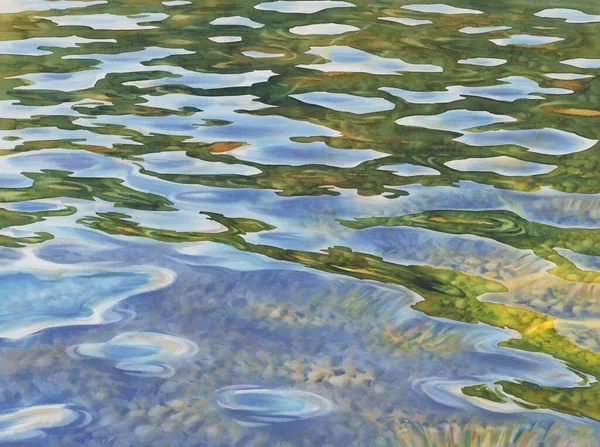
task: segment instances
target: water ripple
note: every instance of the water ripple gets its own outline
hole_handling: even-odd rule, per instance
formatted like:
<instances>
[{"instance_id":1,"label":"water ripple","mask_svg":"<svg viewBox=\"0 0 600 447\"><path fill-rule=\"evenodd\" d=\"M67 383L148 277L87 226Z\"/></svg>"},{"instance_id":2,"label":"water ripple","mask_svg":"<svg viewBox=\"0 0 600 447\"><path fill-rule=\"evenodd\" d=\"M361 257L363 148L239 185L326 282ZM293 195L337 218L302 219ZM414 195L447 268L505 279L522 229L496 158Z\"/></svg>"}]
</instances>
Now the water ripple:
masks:
<instances>
[{"instance_id":1,"label":"water ripple","mask_svg":"<svg viewBox=\"0 0 600 447\"><path fill-rule=\"evenodd\" d=\"M84 427L90 423L92 419L87 412L73 408L69 405L61 404L55 405L46 405L34 406L16 409L0 413L0 442L6 443L11 442L38 442L46 438L46 432L52 432L53 430L66 428L73 430Z\"/></svg>"},{"instance_id":2,"label":"water ripple","mask_svg":"<svg viewBox=\"0 0 600 447\"><path fill-rule=\"evenodd\" d=\"M142 332L121 333L104 343L86 343L69 347L68 352L75 359L96 359L108 361L115 363L115 368L133 376L167 378L172 376L176 371L173 367L164 363L174 361L179 358L193 357L200 350L196 344L188 340L160 333Z\"/></svg>"},{"instance_id":3,"label":"water ripple","mask_svg":"<svg viewBox=\"0 0 600 447\"><path fill-rule=\"evenodd\" d=\"M325 416L333 410L333 405L323 397L314 393L291 389L264 389L250 386L246 387L236 386L222 389L217 392L218 404L225 411L235 420L242 425L249 426L257 426L305 420L306 419Z\"/></svg>"}]
</instances>

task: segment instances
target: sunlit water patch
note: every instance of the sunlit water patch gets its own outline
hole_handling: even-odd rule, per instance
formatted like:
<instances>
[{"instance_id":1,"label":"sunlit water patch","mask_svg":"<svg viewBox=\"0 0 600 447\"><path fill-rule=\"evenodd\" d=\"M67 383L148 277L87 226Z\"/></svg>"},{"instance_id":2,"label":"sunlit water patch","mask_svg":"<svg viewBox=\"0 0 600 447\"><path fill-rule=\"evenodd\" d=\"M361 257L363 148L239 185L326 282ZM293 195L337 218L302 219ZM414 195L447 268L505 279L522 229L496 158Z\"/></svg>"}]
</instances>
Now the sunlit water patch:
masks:
<instances>
[{"instance_id":1,"label":"sunlit water patch","mask_svg":"<svg viewBox=\"0 0 600 447\"><path fill-rule=\"evenodd\" d=\"M238 164L227 164L219 162L207 162L189 157L183 152L170 152L166 154L148 154L143 156L145 168L153 171L167 173L197 174L230 175L255 175L262 171L252 167Z\"/></svg>"},{"instance_id":2,"label":"sunlit water patch","mask_svg":"<svg viewBox=\"0 0 600 447\"><path fill-rule=\"evenodd\" d=\"M58 26L88 27L98 30L128 30L151 29L158 27L144 24L150 22L159 22L164 20L169 17L167 14L159 13L145 14L141 17L132 18L108 13L102 14L94 14L67 16L46 16L42 19L53 21Z\"/></svg>"},{"instance_id":3,"label":"sunlit water patch","mask_svg":"<svg viewBox=\"0 0 600 447\"><path fill-rule=\"evenodd\" d=\"M312 14L327 9L340 8L355 7L355 4L344 1L317 0L313 1L296 0L275 0L277 1L264 2L254 6L255 10L274 11L284 13L289 13Z\"/></svg>"},{"instance_id":4,"label":"sunlit water patch","mask_svg":"<svg viewBox=\"0 0 600 447\"><path fill-rule=\"evenodd\" d=\"M186 116L169 115L165 116L141 116L137 115L115 116L106 115L98 119L78 119L78 124L91 128L108 124L122 125L132 130L148 135L157 132L167 135L186 135L188 141L205 142L230 142L238 137L247 143L260 147L276 144L287 144L290 137L338 136L339 132L327 127L279 116L266 117L238 112L245 110L260 110L270 106L253 100L253 96L222 97L217 99L209 97L201 97L189 95L174 94L160 97L148 97L147 107L158 106L169 109L185 106L198 108L203 111ZM222 120L225 124L218 126L202 125L207 120ZM251 171L243 167L237 169L246 169L246 173L251 172L256 173L255 169ZM196 162L198 166L202 162Z\"/></svg>"},{"instance_id":5,"label":"sunlit water patch","mask_svg":"<svg viewBox=\"0 0 600 447\"><path fill-rule=\"evenodd\" d=\"M545 45L565 40L564 38L547 36L541 36L525 34L515 34L508 38L496 39L491 39L489 40L499 46L518 45L531 46Z\"/></svg>"},{"instance_id":6,"label":"sunlit water patch","mask_svg":"<svg viewBox=\"0 0 600 447\"><path fill-rule=\"evenodd\" d=\"M20 172L42 172L43 169L64 170L77 173L79 175L93 177L96 173L101 172L108 168L113 168L119 163L113 163L99 155L84 151L73 152L65 149L50 149L42 151L33 151L29 152L12 154L6 157L6 172L16 175ZM24 180L29 178L21 175Z\"/></svg>"},{"instance_id":7,"label":"sunlit water patch","mask_svg":"<svg viewBox=\"0 0 600 447\"><path fill-rule=\"evenodd\" d=\"M171 272L132 267L124 271L106 268L99 270L83 266L78 269L70 268L69 274L64 267L29 256L19 261L20 265L29 267L30 271L18 269L14 266L3 273L3 297L0 312L0 338L17 339L49 328L86 325L96 325L118 320L122 317L111 309L118 303L134 295L163 288L173 280Z\"/></svg>"},{"instance_id":8,"label":"sunlit water patch","mask_svg":"<svg viewBox=\"0 0 600 447\"><path fill-rule=\"evenodd\" d=\"M105 78L108 74L155 71L160 68L143 65L143 63L156 59L161 59L171 55L182 54L192 54L188 50L155 47L150 47L143 50L129 53L115 54L97 54L64 56L68 59L91 59L99 62L99 69L88 70L72 73L45 73L27 74L15 77L24 80L31 84L17 88L26 89L66 91L67 92L88 89L94 87L97 82Z\"/></svg>"},{"instance_id":9,"label":"sunlit water patch","mask_svg":"<svg viewBox=\"0 0 600 447\"><path fill-rule=\"evenodd\" d=\"M6 173L1 177L0 182L0 188L23 188L31 186L34 182L32 180L24 176L17 174Z\"/></svg>"},{"instance_id":10,"label":"sunlit water patch","mask_svg":"<svg viewBox=\"0 0 600 447\"><path fill-rule=\"evenodd\" d=\"M565 257L570 261L574 263L576 267L583 270L596 271L600 270L600 256L592 256L574 252L572 250L561 248L556 248L556 251L561 255Z\"/></svg>"},{"instance_id":11,"label":"sunlit water patch","mask_svg":"<svg viewBox=\"0 0 600 447\"><path fill-rule=\"evenodd\" d=\"M298 143L291 141L280 145L250 146L243 146L226 152L238 159L268 165L277 165L284 164L290 166L300 166L310 164L319 164L338 167L353 167L367 161L378 159L386 156L386 154L367 149L358 150L333 148L322 142Z\"/></svg>"},{"instance_id":12,"label":"sunlit water patch","mask_svg":"<svg viewBox=\"0 0 600 447\"><path fill-rule=\"evenodd\" d=\"M408 26L416 26L423 25L432 24L433 22L429 20L423 20L407 18L389 17L379 17L379 20L382 20L397 23Z\"/></svg>"},{"instance_id":13,"label":"sunlit water patch","mask_svg":"<svg viewBox=\"0 0 600 447\"><path fill-rule=\"evenodd\" d=\"M208 39L214 42L219 43L231 43L243 41L241 36L215 36L213 37L209 37Z\"/></svg>"},{"instance_id":14,"label":"sunlit water patch","mask_svg":"<svg viewBox=\"0 0 600 447\"><path fill-rule=\"evenodd\" d=\"M73 48L80 47L82 44L100 42L109 43L116 43L116 39L90 39L82 38L74 35L66 37L31 38L22 40L8 41L0 41L0 54L23 55L27 56L36 55L43 55L52 54L52 51L40 49L43 47L54 48Z\"/></svg>"},{"instance_id":15,"label":"sunlit water patch","mask_svg":"<svg viewBox=\"0 0 600 447\"><path fill-rule=\"evenodd\" d=\"M382 170L390 171L397 175L404 176L436 175L441 175L438 171L432 168L425 166L421 166L409 164L401 164L397 165L387 165L380 168Z\"/></svg>"},{"instance_id":16,"label":"sunlit water patch","mask_svg":"<svg viewBox=\"0 0 600 447\"><path fill-rule=\"evenodd\" d=\"M27 105L15 100L5 100L0 102L0 109L3 119L31 119L34 117L58 115L61 116L72 116L81 115L77 108L84 105L90 107L104 105L110 105L111 103L106 101L90 100L84 100L73 102L66 102L54 105ZM2 144L11 142L5 138L3 138ZM113 135L104 135L104 138L108 138L113 137ZM5 130L3 132L7 133L11 130ZM60 131L57 128L55 132Z\"/></svg>"},{"instance_id":17,"label":"sunlit water patch","mask_svg":"<svg viewBox=\"0 0 600 447\"><path fill-rule=\"evenodd\" d=\"M473 65L493 67L499 66L509 62L505 59L487 58L470 58L468 59L462 59L457 62L458 64Z\"/></svg>"},{"instance_id":18,"label":"sunlit water patch","mask_svg":"<svg viewBox=\"0 0 600 447\"><path fill-rule=\"evenodd\" d=\"M570 59L562 61L560 63L580 68L585 68L596 69L600 68L600 59L586 58L578 58L574 59Z\"/></svg>"},{"instance_id":19,"label":"sunlit water patch","mask_svg":"<svg viewBox=\"0 0 600 447\"><path fill-rule=\"evenodd\" d=\"M163 5L168 6L181 6L191 4L193 3L191 1L183 0L175 0L173 1L165 1L161 2Z\"/></svg>"},{"instance_id":20,"label":"sunlit water patch","mask_svg":"<svg viewBox=\"0 0 600 447\"><path fill-rule=\"evenodd\" d=\"M464 110L449 111L439 116L417 116L398 119L397 124L404 126L411 126L462 133L464 135L454 140L473 146L489 146L512 145L520 146L528 149L532 152L544 154L561 155L584 151L591 148L597 144L598 140L588 139L575 134L557 129L541 129L505 130L478 132L467 130L470 128L479 127L495 123L516 121L510 117L495 116L485 112L475 112ZM391 93L405 95L413 100L409 102L433 103L438 102L451 102L456 98L442 94L435 95L429 94L416 94L412 92L405 93L397 90L390 90Z\"/></svg>"},{"instance_id":21,"label":"sunlit water patch","mask_svg":"<svg viewBox=\"0 0 600 447\"><path fill-rule=\"evenodd\" d=\"M442 130L456 132L464 131L467 129L499 123L513 122L517 120L509 116L497 115L487 112L462 109L463 110L454 110L445 112L439 115L426 115L401 118L396 121L397 125L420 127L435 130Z\"/></svg>"},{"instance_id":22,"label":"sunlit water patch","mask_svg":"<svg viewBox=\"0 0 600 447\"><path fill-rule=\"evenodd\" d=\"M290 96L305 103L312 104L338 111L360 114L380 112L394 109L394 104L382 98L369 98L346 94L340 94L324 92L312 92L300 94Z\"/></svg>"},{"instance_id":23,"label":"sunlit water patch","mask_svg":"<svg viewBox=\"0 0 600 447\"><path fill-rule=\"evenodd\" d=\"M549 78L551 79L560 80L576 80L593 78L593 75L589 75L573 73L545 73L544 75Z\"/></svg>"},{"instance_id":24,"label":"sunlit water patch","mask_svg":"<svg viewBox=\"0 0 600 447\"><path fill-rule=\"evenodd\" d=\"M564 19L568 23L591 23L600 22L600 15L592 15L575 9L557 8L550 9L545 9L534 14L535 16L543 18L557 18Z\"/></svg>"},{"instance_id":25,"label":"sunlit water patch","mask_svg":"<svg viewBox=\"0 0 600 447\"><path fill-rule=\"evenodd\" d=\"M301 270L302 268L290 263L274 260L259 254L245 253L241 253L235 248L224 246L220 244L207 242L202 244L190 244L179 247L177 251L180 256L180 261L188 265L199 266L215 266L228 268L237 271L286 270Z\"/></svg>"},{"instance_id":26,"label":"sunlit water patch","mask_svg":"<svg viewBox=\"0 0 600 447\"><path fill-rule=\"evenodd\" d=\"M293 34L306 36L307 35L338 35L346 33L360 30L360 28L354 26L332 23L324 23L320 24L315 24L299 26L291 28L289 31Z\"/></svg>"},{"instance_id":27,"label":"sunlit water patch","mask_svg":"<svg viewBox=\"0 0 600 447\"><path fill-rule=\"evenodd\" d=\"M446 165L452 168L460 171L483 172L492 172L506 176L525 176L546 174L553 171L558 166L552 165L545 165L537 163L524 161L504 156L483 158L476 158L447 162Z\"/></svg>"},{"instance_id":28,"label":"sunlit water patch","mask_svg":"<svg viewBox=\"0 0 600 447\"><path fill-rule=\"evenodd\" d=\"M244 51L241 53L248 57L257 58L277 58L285 56L285 53L274 53L255 51Z\"/></svg>"},{"instance_id":29,"label":"sunlit water patch","mask_svg":"<svg viewBox=\"0 0 600 447\"><path fill-rule=\"evenodd\" d=\"M402 89L387 87L381 87L380 90L389 93L394 96L402 98L405 101L415 104L437 104L450 103L466 99L460 93L451 91L452 87L450 87L445 91L436 92L430 91L423 92L411 91Z\"/></svg>"},{"instance_id":30,"label":"sunlit water patch","mask_svg":"<svg viewBox=\"0 0 600 447\"><path fill-rule=\"evenodd\" d=\"M445 92L413 92L405 90L392 88L379 88L401 98L409 102L418 103L445 103L452 102L464 99L469 96L475 96L500 101L512 102L521 99L544 99L544 98L530 93L537 92L544 94L570 94L574 91L558 88L545 88L541 87L535 82L523 77L516 76L498 79L505 83L494 86L477 87L451 86L447 87ZM484 62L490 62L485 60L482 65L488 65Z\"/></svg>"},{"instance_id":31,"label":"sunlit water patch","mask_svg":"<svg viewBox=\"0 0 600 447\"><path fill-rule=\"evenodd\" d=\"M13 2L3 2L0 6L0 13L18 13L26 11L44 11L50 9L61 10L83 8L97 5L106 4L108 0L84 1L62 0L54 0L51 4L46 0L22 0L17 3Z\"/></svg>"},{"instance_id":32,"label":"sunlit water patch","mask_svg":"<svg viewBox=\"0 0 600 447\"><path fill-rule=\"evenodd\" d=\"M309 64L301 64L297 67L327 72L367 73L385 75L399 75L399 72L442 72L443 68L439 66L424 64L414 64L405 62L399 59L385 58L379 57L351 47L343 46L332 46L328 47L312 47L306 54L316 55L329 61L325 63Z\"/></svg>"},{"instance_id":33,"label":"sunlit water patch","mask_svg":"<svg viewBox=\"0 0 600 447\"><path fill-rule=\"evenodd\" d=\"M563 155L583 151L588 149L596 145L598 141L585 138L572 133L556 129L543 128L545 129L507 130L491 131L475 133L468 133L455 140L474 146L489 146L512 145L524 147L535 153L558 155Z\"/></svg>"},{"instance_id":34,"label":"sunlit water patch","mask_svg":"<svg viewBox=\"0 0 600 447\"><path fill-rule=\"evenodd\" d=\"M461 32L467 34L480 34L501 31L511 29L511 27L505 26L492 26L490 27L465 27L460 29L459 32Z\"/></svg>"},{"instance_id":35,"label":"sunlit water patch","mask_svg":"<svg viewBox=\"0 0 600 447\"><path fill-rule=\"evenodd\" d=\"M175 69L171 67L167 70L173 75L168 77L154 80L125 82L124 85L129 86L135 86L144 89L164 85L186 85L194 88L211 89L215 89L237 87L248 87L256 84L265 82L278 74L270 70L255 70L250 72L235 74L203 73L191 71L183 69ZM147 71L161 71L159 66L148 67Z\"/></svg>"},{"instance_id":36,"label":"sunlit water patch","mask_svg":"<svg viewBox=\"0 0 600 447\"><path fill-rule=\"evenodd\" d=\"M214 20L210 22L211 25L234 26L240 26L254 28L260 28L264 26L264 24L259 23L252 20L246 17L238 16L231 16L229 17L221 17Z\"/></svg>"},{"instance_id":37,"label":"sunlit water patch","mask_svg":"<svg viewBox=\"0 0 600 447\"><path fill-rule=\"evenodd\" d=\"M409 5L403 5L401 9L405 9L413 11L429 13L448 14L448 15L459 14L481 14L484 12L477 10L462 8L460 8L445 4L411 4Z\"/></svg>"},{"instance_id":38,"label":"sunlit water patch","mask_svg":"<svg viewBox=\"0 0 600 447\"><path fill-rule=\"evenodd\" d=\"M54 141L60 141L76 145L81 144L87 144L107 147L110 148L117 144L138 144L128 138L115 135L103 135L81 129L75 130L65 130L57 128L37 128L33 127L16 130L0 131L0 135L11 137L9 140L0 140L0 149L5 149L10 150L29 142ZM14 159L24 160L30 157L21 157L15 156Z\"/></svg>"}]
</instances>

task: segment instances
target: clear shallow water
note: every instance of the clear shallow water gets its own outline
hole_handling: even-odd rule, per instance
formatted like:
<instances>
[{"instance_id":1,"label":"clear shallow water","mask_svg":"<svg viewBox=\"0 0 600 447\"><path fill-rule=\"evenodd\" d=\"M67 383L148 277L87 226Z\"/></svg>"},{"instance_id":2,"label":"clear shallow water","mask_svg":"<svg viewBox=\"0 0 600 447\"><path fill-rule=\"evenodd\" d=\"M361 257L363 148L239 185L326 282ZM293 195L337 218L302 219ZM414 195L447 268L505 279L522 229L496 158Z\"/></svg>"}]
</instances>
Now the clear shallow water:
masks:
<instances>
[{"instance_id":1,"label":"clear shallow water","mask_svg":"<svg viewBox=\"0 0 600 447\"><path fill-rule=\"evenodd\" d=\"M0 113L0 252L1 274L0 335L1 364L0 443L40 445L358 445L590 446L600 435L600 344L598 294L600 255L598 152L600 106L597 44L600 9L591 2L506 2L456 1L449 4L421 4L408 1L149 1L56 1L0 2Z\"/></svg>"}]
</instances>

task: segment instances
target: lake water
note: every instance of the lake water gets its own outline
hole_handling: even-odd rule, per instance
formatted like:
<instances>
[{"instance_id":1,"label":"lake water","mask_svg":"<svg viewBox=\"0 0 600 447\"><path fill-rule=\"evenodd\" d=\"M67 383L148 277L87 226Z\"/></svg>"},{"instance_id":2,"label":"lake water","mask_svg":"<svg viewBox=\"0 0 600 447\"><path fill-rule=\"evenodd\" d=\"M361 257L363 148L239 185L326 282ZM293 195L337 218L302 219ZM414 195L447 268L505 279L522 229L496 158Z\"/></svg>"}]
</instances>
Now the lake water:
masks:
<instances>
[{"instance_id":1,"label":"lake water","mask_svg":"<svg viewBox=\"0 0 600 447\"><path fill-rule=\"evenodd\" d=\"M600 4L587 0L502 1L454 0L448 4L393 0L304 1L160 0L0 0L0 277L0 443L59 446L593 446L600 437L600 167Z\"/></svg>"}]
</instances>

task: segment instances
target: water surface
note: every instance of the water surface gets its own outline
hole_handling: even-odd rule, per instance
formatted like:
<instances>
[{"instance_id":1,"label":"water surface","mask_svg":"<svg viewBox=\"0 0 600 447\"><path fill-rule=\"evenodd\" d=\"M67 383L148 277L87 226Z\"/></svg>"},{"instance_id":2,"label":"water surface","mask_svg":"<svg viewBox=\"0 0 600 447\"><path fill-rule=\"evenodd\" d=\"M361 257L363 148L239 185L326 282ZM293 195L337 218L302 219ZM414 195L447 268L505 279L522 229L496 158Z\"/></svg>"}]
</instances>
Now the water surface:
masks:
<instances>
[{"instance_id":1,"label":"water surface","mask_svg":"<svg viewBox=\"0 0 600 447\"><path fill-rule=\"evenodd\" d=\"M416 3L412 0L276 1L191 0L179 1L106 1L30 0L0 3L0 154L3 168L0 178L0 343L3 398L0 407L0 444L101 446L293 445L402 446L591 446L600 436L600 306L600 173L600 63L597 47L600 6L588 1L523 0Z\"/></svg>"}]
</instances>

